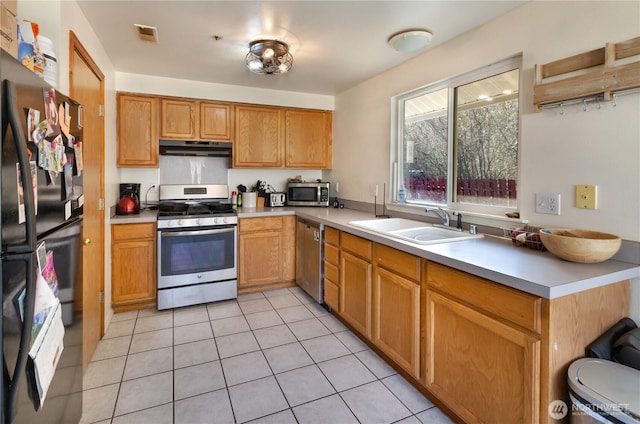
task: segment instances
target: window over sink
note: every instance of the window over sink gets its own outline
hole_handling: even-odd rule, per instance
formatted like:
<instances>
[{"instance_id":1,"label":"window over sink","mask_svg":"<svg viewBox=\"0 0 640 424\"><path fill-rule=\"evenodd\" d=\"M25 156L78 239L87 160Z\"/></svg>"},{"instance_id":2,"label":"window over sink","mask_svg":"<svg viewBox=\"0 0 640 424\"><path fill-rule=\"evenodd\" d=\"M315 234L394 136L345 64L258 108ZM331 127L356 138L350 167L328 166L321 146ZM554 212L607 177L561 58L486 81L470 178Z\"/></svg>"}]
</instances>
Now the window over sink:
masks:
<instances>
[{"instance_id":1,"label":"window over sink","mask_svg":"<svg viewBox=\"0 0 640 424\"><path fill-rule=\"evenodd\" d=\"M421 206L430 205L497 215L517 209L518 152L519 148L519 103L520 69L523 58L519 55L462 75L443 80L398 96L394 99L397 113L396 138L398 164L393 166L395 198L407 203Z\"/></svg>"}]
</instances>

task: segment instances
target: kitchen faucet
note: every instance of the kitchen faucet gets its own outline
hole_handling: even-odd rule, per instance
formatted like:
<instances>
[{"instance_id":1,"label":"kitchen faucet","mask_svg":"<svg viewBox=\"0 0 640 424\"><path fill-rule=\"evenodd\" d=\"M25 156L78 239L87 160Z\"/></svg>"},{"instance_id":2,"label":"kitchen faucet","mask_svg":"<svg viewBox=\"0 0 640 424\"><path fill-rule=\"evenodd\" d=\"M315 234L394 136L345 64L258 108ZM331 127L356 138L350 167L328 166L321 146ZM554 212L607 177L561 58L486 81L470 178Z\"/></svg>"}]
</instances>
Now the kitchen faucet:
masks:
<instances>
[{"instance_id":1,"label":"kitchen faucet","mask_svg":"<svg viewBox=\"0 0 640 424\"><path fill-rule=\"evenodd\" d=\"M444 222L441 224L433 224L434 228L435 227L443 228L456 231L462 231L461 214L454 212L454 215L458 216L458 227L450 227L450 218L448 213L442 208L438 207L437 209L428 208L424 210L427 213L432 212L440 218Z\"/></svg>"}]
</instances>

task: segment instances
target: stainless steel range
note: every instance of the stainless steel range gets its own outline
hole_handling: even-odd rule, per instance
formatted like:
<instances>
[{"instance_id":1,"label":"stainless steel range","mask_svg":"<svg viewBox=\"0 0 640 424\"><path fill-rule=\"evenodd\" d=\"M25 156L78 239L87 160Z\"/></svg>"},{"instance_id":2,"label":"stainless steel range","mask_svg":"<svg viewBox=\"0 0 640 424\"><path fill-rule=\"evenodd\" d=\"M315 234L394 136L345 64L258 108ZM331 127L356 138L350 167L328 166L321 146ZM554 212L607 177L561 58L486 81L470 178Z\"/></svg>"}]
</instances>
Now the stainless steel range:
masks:
<instances>
[{"instance_id":1,"label":"stainless steel range","mask_svg":"<svg viewBox=\"0 0 640 424\"><path fill-rule=\"evenodd\" d=\"M158 280L157 299L158 309L165 309L235 298L237 297L237 214L228 201L228 187L224 185L161 185L158 212Z\"/></svg>"}]
</instances>

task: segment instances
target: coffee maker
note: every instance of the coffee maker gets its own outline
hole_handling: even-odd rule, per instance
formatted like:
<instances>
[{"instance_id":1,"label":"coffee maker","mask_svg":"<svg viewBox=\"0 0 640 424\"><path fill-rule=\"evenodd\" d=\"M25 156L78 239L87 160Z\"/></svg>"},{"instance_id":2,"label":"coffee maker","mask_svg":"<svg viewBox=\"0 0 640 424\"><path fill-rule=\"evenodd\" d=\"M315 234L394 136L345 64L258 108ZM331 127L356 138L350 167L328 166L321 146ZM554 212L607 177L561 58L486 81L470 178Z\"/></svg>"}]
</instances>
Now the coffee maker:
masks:
<instances>
[{"instance_id":1,"label":"coffee maker","mask_svg":"<svg viewBox=\"0 0 640 424\"><path fill-rule=\"evenodd\" d=\"M140 210L140 184L134 183L121 183L119 186L119 200L116 206L116 215L123 215L138 214Z\"/></svg>"}]
</instances>

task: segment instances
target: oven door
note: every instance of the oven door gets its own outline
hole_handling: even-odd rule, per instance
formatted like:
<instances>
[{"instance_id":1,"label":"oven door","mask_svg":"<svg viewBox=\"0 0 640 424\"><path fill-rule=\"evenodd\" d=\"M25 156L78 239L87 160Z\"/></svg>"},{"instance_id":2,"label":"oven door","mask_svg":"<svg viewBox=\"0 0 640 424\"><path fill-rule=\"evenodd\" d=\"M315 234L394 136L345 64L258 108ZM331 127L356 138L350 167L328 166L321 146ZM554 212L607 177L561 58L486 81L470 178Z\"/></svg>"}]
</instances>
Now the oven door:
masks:
<instances>
[{"instance_id":1,"label":"oven door","mask_svg":"<svg viewBox=\"0 0 640 424\"><path fill-rule=\"evenodd\" d=\"M227 226L205 227L193 228L163 229L158 231L158 288L166 288L237 279L236 245L237 241L237 226Z\"/></svg>"}]
</instances>

